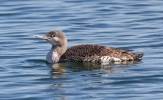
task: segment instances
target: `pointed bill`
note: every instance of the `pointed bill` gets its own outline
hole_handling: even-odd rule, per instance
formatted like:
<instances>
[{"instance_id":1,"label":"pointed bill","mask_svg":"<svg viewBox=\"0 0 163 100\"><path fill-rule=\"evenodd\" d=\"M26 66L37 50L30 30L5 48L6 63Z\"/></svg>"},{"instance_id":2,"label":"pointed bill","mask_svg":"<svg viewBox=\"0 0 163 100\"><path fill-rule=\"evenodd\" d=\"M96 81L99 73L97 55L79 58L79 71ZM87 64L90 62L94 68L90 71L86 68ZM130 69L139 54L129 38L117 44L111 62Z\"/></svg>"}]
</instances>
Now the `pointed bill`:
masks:
<instances>
[{"instance_id":1,"label":"pointed bill","mask_svg":"<svg viewBox=\"0 0 163 100\"><path fill-rule=\"evenodd\" d=\"M44 39L49 39L45 36L39 35L33 35L37 38Z\"/></svg>"}]
</instances>

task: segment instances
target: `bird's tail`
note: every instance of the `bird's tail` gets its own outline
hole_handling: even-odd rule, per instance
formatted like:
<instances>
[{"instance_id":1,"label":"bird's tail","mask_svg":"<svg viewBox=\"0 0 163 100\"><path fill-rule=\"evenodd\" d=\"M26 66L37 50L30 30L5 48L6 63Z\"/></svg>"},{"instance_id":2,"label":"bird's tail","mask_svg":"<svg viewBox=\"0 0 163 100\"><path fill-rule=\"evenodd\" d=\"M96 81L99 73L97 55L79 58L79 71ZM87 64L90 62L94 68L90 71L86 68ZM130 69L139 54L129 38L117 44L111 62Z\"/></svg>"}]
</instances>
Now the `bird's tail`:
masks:
<instances>
[{"instance_id":1,"label":"bird's tail","mask_svg":"<svg viewBox=\"0 0 163 100\"><path fill-rule=\"evenodd\" d=\"M136 54L135 58L137 59L141 59L142 58L144 54L142 53L140 54Z\"/></svg>"}]
</instances>

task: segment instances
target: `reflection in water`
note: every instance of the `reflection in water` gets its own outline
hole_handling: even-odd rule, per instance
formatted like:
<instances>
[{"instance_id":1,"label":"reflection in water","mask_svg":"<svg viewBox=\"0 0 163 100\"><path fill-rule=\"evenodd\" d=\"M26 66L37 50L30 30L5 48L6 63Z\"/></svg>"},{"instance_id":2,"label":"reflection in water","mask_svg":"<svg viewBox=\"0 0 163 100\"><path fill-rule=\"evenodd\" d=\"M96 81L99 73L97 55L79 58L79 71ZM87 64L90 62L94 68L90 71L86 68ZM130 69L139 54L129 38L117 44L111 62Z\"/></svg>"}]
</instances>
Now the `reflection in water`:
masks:
<instances>
[{"instance_id":1,"label":"reflection in water","mask_svg":"<svg viewBox=\"0 0 163 100\"><path fill-rule=\"evenodd\" d=\"M67 73L66 68L66 63L57 63L55 64L47 64L51 69L51 74L53 78L65 78L66 77L65 74Z\"/></svg>"},{"instance_id":2,"label":"reflection in water","mask_svg":"<svg viewBox=\"0 0 163 100\"><path fill-rule=\"evenodd\" d=\"M52 64L47 64L51 67L52 71L51 69L51 74L53 78L66 78L66 74L68 73L75 72L87 71L100 70L100 73L92 74L90 74L90 76L95 77L100 77L106 75L111 75L116 72L123 69L123 68L128 66L131 65L138 63L138 61L129 61L125 62L118 62L102 63L103 64L97 63L85 63L77 62L73 63L75 62L60 63ZM81 76L85 76L87 75L83 75Z\"/></svg>"},{"instance_id":3,"label":"reflection in water","mask_svg":"<svg viewBox=\"0 0 163 100\"><path fill-rule=\"evenodd\" d=\"M51 64L47 64L50 66L51 70L51 77L54 78L55 78L55 80L53 84L53 88L55 92L54 94L57 96L59 95L58 100L66 100L66 98L64 98L64 95L78 95L80 89L81 92L83 90L92 91L92 89L101 89L100 86L101 85L106 85L107 87L107 82L109 81L103 80L102 79L103 77L107 77L120 71L124 68L134 64L138 62L132 62L114 63L105 63L101 64L97 63L82 63L80 62L76 63L69 62L65 63L61 63ZM92 88L93 84L99 84L99 86L95 87L93 87ZM74 72L76 72L76 73L74 77ZM84 79L89 79L87 80Z\"/></svg>"}]
</instances>

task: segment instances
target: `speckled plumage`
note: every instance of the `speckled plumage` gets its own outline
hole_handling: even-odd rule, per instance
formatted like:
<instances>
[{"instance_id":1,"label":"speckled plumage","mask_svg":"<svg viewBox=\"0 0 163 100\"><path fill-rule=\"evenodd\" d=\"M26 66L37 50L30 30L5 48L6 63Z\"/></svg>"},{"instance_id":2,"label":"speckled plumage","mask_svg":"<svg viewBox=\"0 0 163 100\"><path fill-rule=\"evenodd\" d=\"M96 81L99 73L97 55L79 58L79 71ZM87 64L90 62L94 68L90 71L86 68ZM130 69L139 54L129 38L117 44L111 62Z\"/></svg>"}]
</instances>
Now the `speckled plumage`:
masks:
<instances>
[{"instance_id":1,"label":"speckled plumage","mask_svg":"<svg viewBox=\"0 0 163 100\"><path fill-rule=\"evenodd\" d=\"M103 61L102 57L106 57L107 60L107 57L110 57L109 61L115 61L116 58L119 61L129 61L141 58L144 55L142 54L136 54L130 51L120 49L116 48L103 46L96 44L83 44L85 45L80 45L74 46L68 49L67 50L60 58L59 62L103 62L102 59Z\"/></svg>"},{"instance_id":2,"label":"speckled plumage","mask_svg":"<svg viewBox=\"0 0 163 100\"><path fill-rule=\"evenodd\" d=\"M100 62L98 63L114 61L118 62L127 61L133 61L137 59L139 59L144 55L142 54L137 54L131 51L119 49L117 48L104 46L96 44L86 44L74 46L67 49L67 39L65 35L62 31L58 30L53 30L55 31L51 31L44 36L35 36L38 38L44 39L51 43L52 45L52 47L49 53L47 54L46 59L49 63L64 62Z\"/></svg>"}]
</instances>

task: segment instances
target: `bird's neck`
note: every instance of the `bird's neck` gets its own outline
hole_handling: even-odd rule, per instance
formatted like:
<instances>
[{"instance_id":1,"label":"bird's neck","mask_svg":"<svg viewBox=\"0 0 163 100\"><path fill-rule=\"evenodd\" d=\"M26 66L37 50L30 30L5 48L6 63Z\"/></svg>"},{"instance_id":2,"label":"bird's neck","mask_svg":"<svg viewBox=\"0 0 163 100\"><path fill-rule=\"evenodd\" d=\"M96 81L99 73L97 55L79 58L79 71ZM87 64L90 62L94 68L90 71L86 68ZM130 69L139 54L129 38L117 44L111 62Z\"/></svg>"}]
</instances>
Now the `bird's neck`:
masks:
<instances>
[{"instance_id":1,"label":"bird's neck","mask_svg":"<svg viewBox=\"0 0 163 100\"><path fill-rule=\"evenodd\" d=\"M65 46L52 46L50 51L48 53L46 57L46 60L50 63L55 63L59 62L60 57L65 53L67 49L67 45L63 45Z\"/></svg>"}]
</instances>

